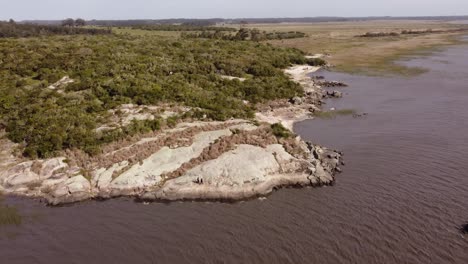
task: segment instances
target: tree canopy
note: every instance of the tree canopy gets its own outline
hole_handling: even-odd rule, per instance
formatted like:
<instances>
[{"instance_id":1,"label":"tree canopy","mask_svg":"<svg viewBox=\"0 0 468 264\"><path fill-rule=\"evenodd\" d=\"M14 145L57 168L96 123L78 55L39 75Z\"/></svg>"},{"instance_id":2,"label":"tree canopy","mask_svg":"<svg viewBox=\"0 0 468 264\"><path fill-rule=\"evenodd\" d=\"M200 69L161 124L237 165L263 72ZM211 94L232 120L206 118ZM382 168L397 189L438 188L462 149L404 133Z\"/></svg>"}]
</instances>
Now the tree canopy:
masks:
<instances>
[{"instance_id":1,"label":"tree canopy","mask_svg":"<svg viewBox=\"0 0 468 264\"><path fill-rule=\"evenodd\" d=\"M116 108L122 104L155 105L171 103L190 107L194 110L187 114L194 118L206 118L214 120L224 120L230 118L252 118L256 104L274 99L289 98L302 93L302 88L284 75L282 69L292 64L307 63L303 53L299 50L278 48L270 45L247 41L232 41L209 39L192 39L162 38L157 36L95 35L72 35L21 39L7 38L0 39L0 127L5 128L10 139L24 145L24 154L31 157L50 157L66 149L78 148L90 153L96 153L101 145L132 134L159 129L159 120L136 122L126 128L99 133L95 128L107 122L108 110ZM49 86L67 75L75 81L60 89L50 89ZM243 77L245 81L224 79L223 75Z\"/></svg>"},{"instance_id":2,"label":"tree canopy","mask_svg":"<svg viewBox=\"0 0 468 264\"><path fill-rule=\"evenodd\" d=\"M49 35L77 35L81 34L85 35L89 35L110 34L112 30L100 28L87 28L77 27L65 25L66 26L50 25L21 24L11 21L9 22L0 22L0 38L11 37L17 38L26 37L51 36ZM74 23L68 22L65 24L75 25L75 21Z\"/></svg>"}]
</instances>

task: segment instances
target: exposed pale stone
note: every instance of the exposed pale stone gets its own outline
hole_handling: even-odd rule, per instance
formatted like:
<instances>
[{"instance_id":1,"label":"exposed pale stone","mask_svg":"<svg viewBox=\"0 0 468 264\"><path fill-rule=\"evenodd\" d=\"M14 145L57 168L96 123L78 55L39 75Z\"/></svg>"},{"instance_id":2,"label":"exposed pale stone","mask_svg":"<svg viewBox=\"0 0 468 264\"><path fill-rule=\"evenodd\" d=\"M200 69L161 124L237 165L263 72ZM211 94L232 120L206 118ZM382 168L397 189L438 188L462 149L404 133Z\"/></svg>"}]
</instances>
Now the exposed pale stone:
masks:
<instances>
[{"instance_id":1,"label":"exposed pale stone","mask_svg":"<svg viewBox=\"0 0 468 264\"><path fill-rule=\"evenodd\" d=\"M252 124L248 123L241 123L243 124L234 125L229 127L229 129L234 130L239 129L237 130L248 131L252 131L258 129L258 127Z\"/></svg>"},{"instance_id":2,"label":"exposed pale stone","mask_svg":"<svg viewBox=\"0 0 468 264\"><path fill-rule=\"evenodd\" d=\"M81 175L79 175L74 177L70 178L56 186L56 188L50 192L50 193L47 197L49 203L54 205L62 203L70 203L84 200L92 197L91 188L90 182L85 178Z\"/></svg>"},{"instance_id":3,"label":"exposed pale stone","mask_svg":"<svg viewBox=\"0 0 468 264\"><path fill-rule=\"evenodd\" d=\"M69 166L63 162L64 158L55 158L53 159L45 160L29 161L21 163L7 170L0 173L0 183L5 186L14 186L25 185L46 180L62 169L65 169ZM38 166L39 171L35 171L34 166Z\"/></svg>"},{"instance_id":4,"label":"exposed pale stone","mask_svg":"<svg viewBox=\"0 0 468 264\"><path fill-rule=\"evenodd\" d=\"M66 85L74 82L75 81L68 76L64 76L64 77L55 83L49 86L48 85L48 89L54 90L62 88L66 86Z\"/></svg>"},{"instance_id":5,"label":"exposed pale stone","mask_svg":"<svg viewBox=\"0 0 468 264\"><path fill-rule=\"evenodd\" d=\"M232 134L228 128L223 130L203 132L195 136L194 142L191 146L172 149L164 147L160 150L139 164L136 164L128 170L120 175L117 179L112 182L110 186L112 189L123 190L137 191L142 188L153 186L157 184L161 181L161 174L173 171L177 169L184 163L200 155L204 148L208 147L213 141L223 136L228 136Z\"/></svg>"},{"instance_id":6,"label":"exposed pale stone","mask_svg":"<svg viewBox=\"0 0 468 264\"><path fill-rule=\"evenodd\" d=\"M294 81L300 82L304 78L309 74L317 71L321 68L307 65L295 65L285 70L285 73L290 75Z\"/></svg>"},{"instance_id":7,"label":"exposed pale stone","mask_svg":"<svg viewBox=\"0 0 468 264\"><path fill-rule=\"evenodd\" d=\"M23 162L0 174L2 190L6 188L7 192L47 198L50 204L71 203L95 197L107 198L112 196L135 195L148 199L164 199L168 200L187 199L226 199L233 200L244 199L268 194L276 187L295 185L299 186L329 184L333 182L333 174L340 164L340 154L320 147L305 143L298 137L287 144L296 144L295 149L301 149L305 156L298 158L288 153L281 144L268 145L264 148L258 146L242 144L224 153L220 152L220 156L204 160L199 164L173 179L162 179L161 175L177 170L184 164L200 156L203 151L221 137L231 135L235 129L250 131L258 127L245 121L233 123L225 129L201 132L195 135L191 146L171 149L164 147L140 163L135 164L126 171L129 162L127 161L93 171L91 183L79 173L80 169L76 167L69 167L61 158ZM113 178L120 173L119 177Z\"/></svg>"},{"instance_id":8,"label":"exposed pale stone","mask_svg":"<svg viewBox=\"0 0 468 264\"><path fill-rule=\"evenodd\" d=\"M146 193L142 198L151 199L164 199L168 200L187 199L224 199L235 200L248 198L259 195L265 195L271 192L274 187L286 185L303 185L310 184L309 173L303 171L299 172L304 165L304 161L298 159L287 153L282 145L275 144L270 145L265 148L249 145L239 145L235 150L225 153L215 160L208 161L196 167L189 171L184 175L175 179L167 181L165 185L158 191Z\"/></svg>"},{"instance_id":9,"label":"exposed pale stone","mask_svg":"<svg viewBox=\"0 0 468 264\"><path fill-rule=\"evenodd\" d=\"M238 81L243 82L247 79L245 78L237 77L233 76L221 75L221 78L229 80L240 80Z\"/></svg>"},{"instance_id":10,"label":"exposed pale stone","mask_svg":"<svg viewBox=\"0 0 468 264\"><path fill-rule=\"evenodd\" d=\"M94 172L94 175L92 179L92 185L98 188L99 189L103 189L108 188L112 181L114 172L117 172L123 169L127 166L129 165L128 161L123 161L123 162L115 164L111 167L107 169L103 168L99 169L98 170Z\"/></svg>"}]
</instances>

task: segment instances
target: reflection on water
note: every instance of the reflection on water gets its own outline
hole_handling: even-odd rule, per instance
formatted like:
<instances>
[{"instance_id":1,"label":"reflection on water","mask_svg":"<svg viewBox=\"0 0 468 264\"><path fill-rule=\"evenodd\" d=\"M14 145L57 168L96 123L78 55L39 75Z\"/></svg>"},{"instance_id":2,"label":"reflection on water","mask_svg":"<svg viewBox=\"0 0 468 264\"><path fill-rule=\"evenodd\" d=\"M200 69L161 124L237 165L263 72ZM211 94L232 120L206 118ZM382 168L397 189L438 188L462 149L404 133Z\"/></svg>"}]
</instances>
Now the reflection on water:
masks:
<instances>
[{"instance_id":1,"label":"reflection on water","mask_svg":"<svg viewBox=\"0 0 468 264\"><path fill-rule=\"evenodd\" d=\"M328 101L327 108L352 109L370 114L359 119L349 116L328 120L312 120L297 124L296 129L304 138L345 151L346 166L334 187L281 190L266 199L234 204L206 203L137 204L128 199L84 203L62 208L49 208L26 199L8 198L7 203L17 206L23 215L37 215L34 219L26 219L21 227L8 230L17 233L15 237L0 236L0 256L9 263L263 263L468 263L468 241L459 231L459 225L468 220L468 174L466 170L468 146L468 47L457 47L425 59L412 60L407 64L428 67L432 71L415 78L372 78L324 72L327 78L348 82L351 86L343 89L346 98Z\"/></svg>"}]
</instances>

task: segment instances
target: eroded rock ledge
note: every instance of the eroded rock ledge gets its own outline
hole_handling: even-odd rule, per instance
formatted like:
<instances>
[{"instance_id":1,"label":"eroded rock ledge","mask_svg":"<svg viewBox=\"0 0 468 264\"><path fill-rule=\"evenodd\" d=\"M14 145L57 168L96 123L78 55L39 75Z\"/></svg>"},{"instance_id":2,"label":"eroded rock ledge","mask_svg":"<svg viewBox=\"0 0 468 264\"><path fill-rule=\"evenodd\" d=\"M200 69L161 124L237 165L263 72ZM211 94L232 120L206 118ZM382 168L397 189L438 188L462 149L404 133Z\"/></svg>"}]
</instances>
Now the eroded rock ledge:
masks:
<instances>
[{"instance_id":1,"label":"eroded rock ledge","mask_svg":"<svg viewBox=\"0 0 468 264\"><path fill-rule=\"evenodd\" d=\"M231 120L224 122L195 122L178 124L175 128L166 130L123 145L108 146L104 154L93 157L79 155L74 152L67 152L61 157L45 160L26 161L17 159L7 151L2 151L0 159L7 161L0 164L0 192L25 196L45 198L49 204L56 205L81 201L89 199L104 199L122 196L130 196L146 200L240 200L267 195L277 188L288 186L317 186L333 184L335 173L340 172L341 153L304 141L290 132L278 136L270 124L281 122L291 129L293 122L306 118L318 108L325 93L307 77L307 73L317 69L304 66L297 66L288 70L293 79L301 83L305 88L305 96L296 98L278 107L272 106L265 112L260 112L257 116L259 121Z\"/></svg>"},{"instance_id":2,"label":"eroded rock ledge","mask_svg":"<svg viewBox=\"0 0 468 264\"><path fill-rule=\"evenodd\" d=\"M334 180L334 173L340 170L341 154L303 141L299 137L279 138L274 135L269 125L256 126L245 120L234 120L225 128L199 132L189 136L190 145L173 148L163 147L154 153L136 163L125 160L107 167L99 167L99 163L90 166L91 171L85 172L82 168L73 165L64 157L45 160L26 161L13 166L0 173L0 186L5 193L45 198L52 205L75 202L95 198L109 198L121 196L132 196L147 200L213 199L232 200L239 200L268 194L276 188L284 186L315 186L332 184ZM214 127L212 123L197 123L197 125Z\"/></svg>"}]
</instances>

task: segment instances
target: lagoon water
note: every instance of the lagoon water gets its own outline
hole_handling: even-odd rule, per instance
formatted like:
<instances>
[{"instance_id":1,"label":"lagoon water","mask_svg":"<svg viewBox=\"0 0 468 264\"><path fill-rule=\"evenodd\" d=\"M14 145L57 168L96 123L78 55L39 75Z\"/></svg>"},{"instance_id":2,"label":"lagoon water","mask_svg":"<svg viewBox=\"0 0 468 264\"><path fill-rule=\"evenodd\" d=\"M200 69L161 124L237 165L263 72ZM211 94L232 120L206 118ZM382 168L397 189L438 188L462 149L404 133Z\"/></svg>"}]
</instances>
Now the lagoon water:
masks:
<instances>
[{"instance_id":1,"label":"lagoon water","mask_svg":"<svg viewBox=\"0 0 468 264\"><path fill-rule=\"evenodd\" d=\"M404 63L429 68L428 72L420 76L408 78L366 77L324 72L327 79L344 81L350 84L343 99L329 100L325 108L352 109L369 115L359 118L345 116L327 120L309 120L296 125L295 130L306 139L341 150L345 153L346 166L333 187L280 190L266 199L233 204L192 202L186 203L154 203L146 205L123 199L101 202L91 201L60 208L47 207L37 201L8 197L5 203L16 206L24 217L24 223L18 227L0 228L0 263L296 263L468 263L468 236L464 237L457 228L468 219L468 48L460 45L426 58L414 59Z\"/></svg>"}]
</instances>

